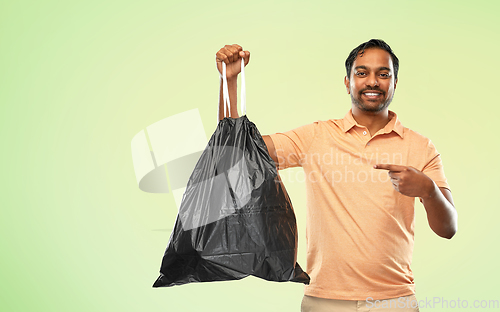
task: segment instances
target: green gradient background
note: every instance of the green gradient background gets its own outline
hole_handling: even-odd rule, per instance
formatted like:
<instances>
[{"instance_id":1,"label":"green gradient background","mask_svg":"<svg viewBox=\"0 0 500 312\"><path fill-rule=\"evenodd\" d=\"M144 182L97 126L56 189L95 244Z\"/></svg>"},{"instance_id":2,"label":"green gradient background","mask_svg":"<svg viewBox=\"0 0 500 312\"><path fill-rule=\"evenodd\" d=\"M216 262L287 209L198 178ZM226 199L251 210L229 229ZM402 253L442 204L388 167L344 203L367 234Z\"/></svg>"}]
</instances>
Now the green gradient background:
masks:
<instances>
[{"instance_id":1,"label":"green gradient background","mask_svg":"<svg viewBox=\"0 0 500 312\"><path fill-rule=\"evenodd\" d=\"M428 227L423 206L417 202L416 241L413 262L418 299L442 297L448 300L500 300L498 258L499 180L497 119L498 105L499 4L493 1L381 1L256 1L248 2L206 1L2 1L0 5L0 95L2 150L2 183L0 226L1 259L0 278L0 311L299 311L304 286L292 283L273 283L250 277L240 281L192 284L169 288L152 289L177 211L171 194L149 194L138 190L129 146L134 135L157 120L198 107L208 138L215 129L219 82L214 60L216 51L225 44L238 43L253 53L247 71L248 115L263 134L287 130L319 119L342 118L351 106L343 84L345 58L353 47L371 38L382 38L390 44L401 61L398 87L391 109L397 112L403 124L431 138L440 151L459 215L459 233L450 241L437 237ZM305 268L305 188L294 177L298 170L282 173L299 221L299 262Z\"/></svg>"}]
</instances>

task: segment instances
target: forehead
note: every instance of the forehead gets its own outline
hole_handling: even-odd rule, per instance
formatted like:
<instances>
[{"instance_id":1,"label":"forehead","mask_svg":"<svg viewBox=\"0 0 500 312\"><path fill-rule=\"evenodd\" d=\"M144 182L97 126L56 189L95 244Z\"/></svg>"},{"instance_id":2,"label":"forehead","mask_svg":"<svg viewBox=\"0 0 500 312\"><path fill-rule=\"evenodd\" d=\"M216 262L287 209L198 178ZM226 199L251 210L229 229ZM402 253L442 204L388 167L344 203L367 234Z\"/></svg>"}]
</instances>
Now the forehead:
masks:
<instances>
[{"instance_id":1,"label":"forehead","mask_svg":"<svg viewBox=\"0 0 500 312\"><path fill-rule=\"evenodd\" d=\"M392 59L389 53L383 49L375 48L368 48L370 49L365 49L363 53L361 51L358 55L353 64L353 68L360 66L364 66L369 69L376 69L382 67L386 67L391 69L391 71L394 71Z\"/></svg>"}]
</instances>

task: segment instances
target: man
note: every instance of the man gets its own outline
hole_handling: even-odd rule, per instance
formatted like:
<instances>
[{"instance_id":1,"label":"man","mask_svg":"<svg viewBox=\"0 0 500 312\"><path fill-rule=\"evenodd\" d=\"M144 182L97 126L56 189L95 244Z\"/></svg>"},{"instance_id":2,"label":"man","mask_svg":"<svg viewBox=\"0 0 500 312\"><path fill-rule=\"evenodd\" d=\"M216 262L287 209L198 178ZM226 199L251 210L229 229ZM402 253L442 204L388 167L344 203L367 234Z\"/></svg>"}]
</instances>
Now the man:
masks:
<instances>
[{"instance_id":1,"label":"man","mask_svg":"<svg viewBox=\"0 0 500 312\"><path fill-rule=\"evenodd\" d=\"M399 61L385 41L373 39L360 45L351 52L346 61L346 76L344 80L347 92L351 97L351 108L344 118L319 121L285 132L263 137L269 152L279 169L302 166L306 176L307 204L307 271L311 278L310 284L306 286L301 311L417 311L413 274L410 267L414 241L414 198L419 197L425 208L430 227L439 236L450 239L457 232L457 215L439 154L429 139L403 126L395 113L388 109L397 86ZM238 117L236 106L236 81L242 58L248 65L250 54L237 45L228 45L217 52L217 64L220 72L222 62L226 63L232 117ZM221 90L219 114L222 120L223 103Z\"/></svg>"}]
</instances>

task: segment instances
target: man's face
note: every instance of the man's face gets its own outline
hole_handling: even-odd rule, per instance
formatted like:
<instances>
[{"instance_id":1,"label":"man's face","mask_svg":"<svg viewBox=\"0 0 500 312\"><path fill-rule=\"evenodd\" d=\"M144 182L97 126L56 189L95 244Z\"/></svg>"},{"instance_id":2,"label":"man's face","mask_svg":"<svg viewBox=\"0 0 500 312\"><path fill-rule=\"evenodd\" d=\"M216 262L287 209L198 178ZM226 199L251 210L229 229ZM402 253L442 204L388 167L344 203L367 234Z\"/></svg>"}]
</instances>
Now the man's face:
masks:
<instances>
[{"instance_id":1,"label":"man's face","mask_svg":"<svg viewBox=\"0 0 500 312\"><path fill-rule=\"evenodd\" d=\"M388 107L392 100L397 82L394 78L394 70L391 56L387 51L377 48L370 48L365 50L362 54L360 53L354 62L351 71L350 77L345 77L345 83L348 94L351 94L352 103L359 109L366 112L379 112Z\"/></svg>"}]
</instances>

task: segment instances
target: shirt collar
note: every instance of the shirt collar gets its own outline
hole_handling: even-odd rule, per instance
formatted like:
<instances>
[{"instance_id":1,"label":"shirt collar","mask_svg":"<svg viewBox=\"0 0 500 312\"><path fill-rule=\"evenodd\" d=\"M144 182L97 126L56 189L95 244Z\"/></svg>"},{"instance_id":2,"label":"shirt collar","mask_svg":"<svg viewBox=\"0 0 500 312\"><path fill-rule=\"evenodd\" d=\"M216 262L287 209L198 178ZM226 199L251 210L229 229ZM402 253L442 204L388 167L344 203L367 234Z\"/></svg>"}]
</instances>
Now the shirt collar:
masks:
<instances>
[{"instance_id":1,"label":"shirt collar","mask_svg":"<svg viewBox=\"0 0 500 312\"><path fill-rule=\"evenodd\" d=\"M402 139L403 137L403 126L399 120L397 116L397 114L390 110L388 112L390 119L390 120L387 124L383 129L384 129L383 133L389 133L393 131L397 133ZM356 122L352 115L352 109L350 109L343 119L344 132L348 132L353 126L363 127Z\"/></svg>"}]
</instances>

